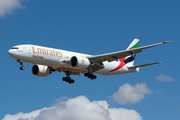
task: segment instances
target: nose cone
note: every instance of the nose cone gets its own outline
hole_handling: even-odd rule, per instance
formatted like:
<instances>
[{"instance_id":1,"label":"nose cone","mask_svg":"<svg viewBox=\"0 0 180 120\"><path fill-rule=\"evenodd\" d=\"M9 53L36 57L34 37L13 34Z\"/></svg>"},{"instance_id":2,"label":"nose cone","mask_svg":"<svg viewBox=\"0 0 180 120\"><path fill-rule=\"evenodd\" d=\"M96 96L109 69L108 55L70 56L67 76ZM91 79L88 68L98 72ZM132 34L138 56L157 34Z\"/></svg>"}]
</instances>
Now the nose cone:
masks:
<instances>
[{"instance_id":1,"label":"nose cone","mask_svg":"<svg viewBox=\"0 0 180 120\"><path fill-rule=\"evenodd\" d=\"M8 52L8 53L11 57L12 54L12 52L11 48Z\"/></svg>"},{"instance_id":2,"label":"nose cone","mask_svg":"<svg viewBox=\"0 0 180 120\"><path fill-rule=\"evenodd\" d=\"M12 49L11 48L8 52L9 55L14 58L17 59L18 56L17 55L16 51Z\"/></svg>"}]
</instances>

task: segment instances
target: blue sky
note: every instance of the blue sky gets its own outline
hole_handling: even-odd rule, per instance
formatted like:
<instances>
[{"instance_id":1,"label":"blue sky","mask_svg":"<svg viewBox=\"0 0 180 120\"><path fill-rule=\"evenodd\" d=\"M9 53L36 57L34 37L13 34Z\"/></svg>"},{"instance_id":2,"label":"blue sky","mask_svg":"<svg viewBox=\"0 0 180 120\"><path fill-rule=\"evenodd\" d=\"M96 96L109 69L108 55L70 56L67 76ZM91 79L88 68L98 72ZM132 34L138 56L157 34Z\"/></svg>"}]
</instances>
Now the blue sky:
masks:
<instances>
[{"instance_id":1,"label":"blue sky","mask_svg":"<svg viewBox=\"0 0 180 120\"><path fill-rule=\"evenodd\" d=\"M110 119L115 120L121 118L124 120L161 120L159 119L168 120L170 119L175 120L180 119L180 92L179 70L179 63L180 59L178 51L180 40L179 31L180 22L180 2L177 0L153 0L149 1L139 0L131 0L127 1L115 0L111 1L103 0L80 0L76 1L72 0L65 1L59 0L43 0L43 2L39 0L0 0L0 30L1 52L0 106L0 119L9 120L17 119L22 120L26 118L19 117L21 112L32 117L31 112L41 113L32 119L28 118L28 120L54 119L50 113L61 113L58 108L66 111L69 107L70 111L66 112L71 114L75 113L80 116L74 116L74 119L86 119L87 115L91 115L92 111L86 110L86 105L93 106L90 110L102 110L95 113L94 118L89 118L94 120L101 116L105 117L101 119ZM25 71L19 71L20 65L12 58L7 53L12 46L22 44L32 44L45 46L95 55L118 51L126 49L134 38L140 39L139 46L147 45L164 41L173 41L171 43L145 50L141 53L137 54L136 58L135 65L161 61L163 64L141 68L141 72L129 74L112 76L105 76L97 75L98 79L92 81L84 77L84 75L78 76L71 76L76 80L75 84L69 85L61 80L66 74L61 73L52 74L45 78L34 76L31 71L33 65L25 63ZM77 107L67 106L67 103L74 103L76 102ZM84 109L85 113L77 112L80 108ZM116 92L119 97L117 101L114 96ZM118 111L118 115L113 114L113 110ZM127 113L132 118L122 116ZM137 94L137 100L132 96ZM65 119L72 119L65 115ZM63 119L55 114L56 118ZM106 117L110 114L110 118ZM41 109L41 112L36 111Z\"/></svg>"}]
</instances>

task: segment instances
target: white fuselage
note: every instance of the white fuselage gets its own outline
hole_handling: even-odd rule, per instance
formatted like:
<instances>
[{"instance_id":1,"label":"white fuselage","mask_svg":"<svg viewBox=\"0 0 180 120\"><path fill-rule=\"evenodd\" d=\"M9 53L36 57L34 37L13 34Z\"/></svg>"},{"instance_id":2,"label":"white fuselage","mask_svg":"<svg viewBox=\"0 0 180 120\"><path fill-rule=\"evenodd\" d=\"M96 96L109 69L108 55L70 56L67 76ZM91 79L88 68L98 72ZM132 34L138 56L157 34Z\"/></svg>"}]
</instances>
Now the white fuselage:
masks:
<instances>
[{"instance_id":1,"label":"white fuselage","mask_svg":"<svg viewBox=\"0 0 180 120\"><path fill-rule=\"evenodd\" d=\"M8 51L9 55L17 60L22 60L23 62L35 64L39 65L43 65L48 66L60 71L67 71L79 73L85 73L89 72L87 68L75 67L70 66L72 65L63 61L70 61L70 59L74 56L78 56L87 58L88 57L93 56L91 55L90 55L79 53L56 49L45 47L34 45L17 45L19 46L14 46L13 49L11 49ZM97 74L106 75L108 75L124 74L126 73L137 72L140 70L138 69L128 69L128 64L124 66L120 69L110 72L112 70L118 67L121 63L120 61L114 61L110 62L106 61L104 63L103 61L104 68L93 73Z\"/></svg>"}]
</instances>

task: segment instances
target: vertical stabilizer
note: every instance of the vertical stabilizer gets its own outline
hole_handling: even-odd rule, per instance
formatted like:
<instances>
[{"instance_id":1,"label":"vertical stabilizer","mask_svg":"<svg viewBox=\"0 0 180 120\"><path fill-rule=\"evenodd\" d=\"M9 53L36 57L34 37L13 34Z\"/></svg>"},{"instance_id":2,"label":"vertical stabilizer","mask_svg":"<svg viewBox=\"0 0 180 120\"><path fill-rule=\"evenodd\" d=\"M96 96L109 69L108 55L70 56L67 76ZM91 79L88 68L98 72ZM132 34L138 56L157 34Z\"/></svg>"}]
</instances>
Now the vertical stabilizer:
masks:
<instances>
[{"instance_id":1,"label":"vertical stabilizer","mask_svg":"<svg viewBox=\"0 0 180 120\"><path fill-rule=\"evenodd\" d=\"M133 63L134 65L135 54L132 54L132 55L125 57L124 57L120 59L119 58L120 63L119 66L114 69L108 72L112 72L122 68L122 67L127 66L125 67L130 67L134 66ZM127 50L133 49L137 48L139 43L139 39L134 39L130 45L128 46Z\"/></svg>"},{"instance_id":2,"label":"vertical stabilizer","mask_svg":"<svg viewBox=\"0 0 180 120\"><path fill-rule=\"evenodd\" d=\"M131 44L130 44L126 50L128 50L132 49L137 48L139 43L139 39L134 39Z\"/></svg>"},{"instance_id":3,"label":"vertical stabilizer","mask_svg":"<svg viewBox=\"0 0 180 120\"><path fill-rule=\"evenodd\" d=\"M127 64L129 65L127 66L133 66L135 58L135 55L137 54L133 54L129 56L128 56L124 59L124 63ZM126 50L128 50L138 48L139 40L140 39L134 39L131 44L130 44Z\"/></svg>"}]
</instances>

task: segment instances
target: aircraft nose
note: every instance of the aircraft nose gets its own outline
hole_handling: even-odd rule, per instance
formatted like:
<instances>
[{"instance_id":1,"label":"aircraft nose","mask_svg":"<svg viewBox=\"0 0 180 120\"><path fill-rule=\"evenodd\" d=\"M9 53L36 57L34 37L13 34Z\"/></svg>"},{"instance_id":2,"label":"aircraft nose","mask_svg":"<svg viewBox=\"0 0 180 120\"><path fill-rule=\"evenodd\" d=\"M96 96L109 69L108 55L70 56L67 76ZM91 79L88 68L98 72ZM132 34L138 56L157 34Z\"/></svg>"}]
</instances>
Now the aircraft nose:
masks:
<instances>
[{"instance_id":1,"label":"aircraft nose","mask_svg":"<svg viewBox=\"0 0 180 120\"><path fill-rule=\"evenodd\" d=\"M17 57L17 56L16 52L11 49L8 51L8 54L12 57L16 59Z\"/></svg>"},{"instance_id":2,"label":"aircraft nose","mask_svg":"<svg viewBox=\"0 0 180 120\"><path fill-rule=\"evenodd\" d=\"M11 48L8 52L8 53L11 57L12 53Z\"/></svg>"}]
</instances>

